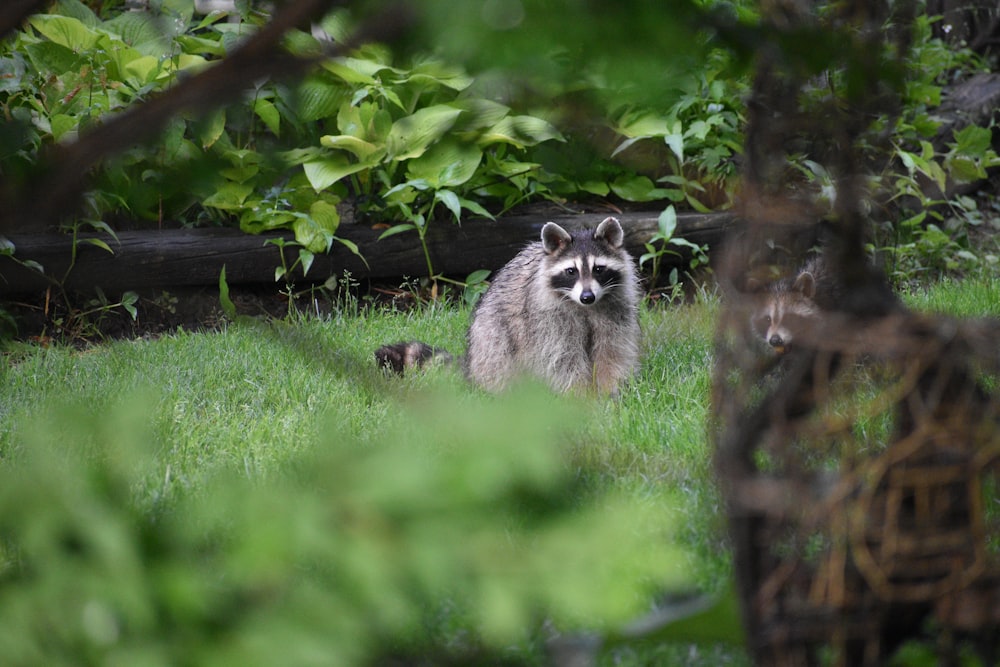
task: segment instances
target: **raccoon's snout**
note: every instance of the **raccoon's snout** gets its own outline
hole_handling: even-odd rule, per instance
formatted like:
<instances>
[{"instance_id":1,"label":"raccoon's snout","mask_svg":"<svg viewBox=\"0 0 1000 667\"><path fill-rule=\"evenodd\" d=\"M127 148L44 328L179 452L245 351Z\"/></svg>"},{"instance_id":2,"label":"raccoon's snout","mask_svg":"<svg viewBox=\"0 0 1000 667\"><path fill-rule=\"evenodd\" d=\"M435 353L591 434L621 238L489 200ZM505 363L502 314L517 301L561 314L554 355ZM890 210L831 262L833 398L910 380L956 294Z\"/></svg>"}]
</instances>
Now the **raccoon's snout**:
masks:
<instances>
[{"instance_id":1,"label":"raccoon's snout","mask_svg":"<svg viewBox=\"0 0 1000 667\"><path fill-rule=\"evenodd\" d=\"M781 336L775 334L770 337L768 343L773 347L784 347L785 343Z\"/></svg>"},{"instance_id":2,"label":"raccoon's snout","mask_svg":"<svg viewBox=\"0 0 1000 667\"><path fill-rule=\"evenodd\" d=\"M593 291L589 290L585 290L581 292L579 299L581 304L588 305L595 303L597 299L596 295Z\"/></svg>"}]
</instances>

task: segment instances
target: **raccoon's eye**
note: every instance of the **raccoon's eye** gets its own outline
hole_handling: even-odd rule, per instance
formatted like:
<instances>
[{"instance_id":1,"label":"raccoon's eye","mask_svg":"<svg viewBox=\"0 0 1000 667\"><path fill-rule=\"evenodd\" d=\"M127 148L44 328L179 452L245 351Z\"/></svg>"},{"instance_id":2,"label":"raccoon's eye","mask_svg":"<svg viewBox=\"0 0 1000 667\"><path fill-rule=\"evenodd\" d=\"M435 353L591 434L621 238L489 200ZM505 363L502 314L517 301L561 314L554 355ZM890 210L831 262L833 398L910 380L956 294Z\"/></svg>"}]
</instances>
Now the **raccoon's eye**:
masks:
<instances>
[{"instance_id":1,"label":"raccoon's eye","mask_svg":"<svg viewBox=\"0 0 1000 667\"><path fill-rule=\"evenodd\" d=\"M570 267L565 269L565 275L572 277L576 275L578 270L574 267Z\"/></svg>"},{"instance_id":2,"label":"raccoon's eye","mask_svg":"<svg viewBox=\"0 0 1000 667\"><path fill-rule=\"evenodd\" d=\"M593 268L592 272L596 275L600 275L604 272L606 267L603 265L595 265Z\"/></svg>"}]
</instances>

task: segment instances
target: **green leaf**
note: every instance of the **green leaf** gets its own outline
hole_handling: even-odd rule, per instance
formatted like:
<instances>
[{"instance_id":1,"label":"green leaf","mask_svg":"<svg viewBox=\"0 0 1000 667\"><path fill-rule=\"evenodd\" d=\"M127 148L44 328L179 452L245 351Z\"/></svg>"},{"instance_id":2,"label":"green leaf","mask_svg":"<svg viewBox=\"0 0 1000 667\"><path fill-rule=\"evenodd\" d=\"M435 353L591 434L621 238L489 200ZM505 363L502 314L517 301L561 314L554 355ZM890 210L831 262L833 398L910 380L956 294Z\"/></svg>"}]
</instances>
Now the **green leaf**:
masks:
<instances>
[{"instance_id":1,"label":"green leaf","mask_svg":"<svg viewBox=\"0 0 1000 667\"><path fill-rule=\"evenodd\" d=\"M951 174L954 179L959 182L967 183L987 178L987 174L984 168L974 159L967 157L955 157L948 161L948 167Z\"/></svg>"},{"instance_id":2,"label":"green leaf","mask_svg":"<svg viewBox=\"0 0 1000 667\"><path fill-rule=\"evenodd\" d=\"M361 161L369 161L373 166L384 155L385 149L367 141L359 137L348 135L325 135L320 138L320 144L324 147L348 151Z\"/></svg>"},{"instance_id":3,"label":"green leaf","mask_svg":"<svg viewBox=\"0 0 1000 667\"><path fill-rule=\"evenodd\" d=\"M955 143L954 148L955 152L960 154L978 158L982 158L991 147L992 143L992 132L990 129L974 125L969 125L959 130L954 132Z\"/></svg>"},{"instance_id":4,"label":"green leaf","mask_svg":"<svg viewBox=\"0 0 1000 667\"><path fill-rule=\"evenodd\" d=\"M242 210L247 199L253 192L254 187L250 184L228 181L220 185L216 191L203 200L202 204L207 207L217 208L221 210L237 211Z\"/></svg>"},{"instance_id":5,"label":"green leaf","mask_svg":"<svg viewBox=\"0 0 1000 667\"><path fill-rule=\"evenodd\" d=\"M673 205L669 205L658 217L658 236L664 241L671 239L676 229L677 221L677 216Z\"/></svg>"},{"instance_id":6,"label":"green leaf","mask_svg":"<svg viewBox=\"0 0 1000 667\"><path fill-rule=\"evenodd\" d=\"M80 242L89 244L95 246L104 250L110 254L114 255L114 252L110 246L104 241L100 239L94 238L87 238L79 240Z\"/></svg>"},{"instance_id":7,"label":"green leaf","mask_svg":"<svg viewBox=\"0 0 1000 667\"><path fill-rule=\"evenodd\" d=\"M40 34L55 44L65 47L75 52L84 51L94 47L100 37L99 33L83 24L80 20L66 16L48 15L35 15L28 18L28 23Z\"/></svg>"},{"instance_id":8,"label":"green leaf","mask_svg":"<svg viewBox=\"0 0 1000 667\"><path fill-rule=\"evenodd\" d=\"M669 190L655 187L652 181L647 177L640 175L634 175L622 174L610 184L611 190L618 196L628 201L640 202L667 199L673 199L678 192L674 190Z\"/></svg>"},{"instance_id":9,"label":"green leaf","mask_svg":"<svg viewBox=\"0 0 1000 667\"><path fill-rule=\"evenodd\" d=\"M466 209L477 215L487 218L491 220L495 220L495 217L487 210L476 201L464 198L459 198L461 206Z\"/></svg>"},{"instance_id":10,"label":"green leaf","mask_svg":"<svg viewBox=\"0 0 1000 667\"><path fill-rule=\"evenodd\" d=\"M404 160L419 157L437 140L451 128L462 111L449 105L435 105L418 110L409 116L399 119L393 124L386 140L389 156L396 160Z\"/></svg>"},{"instance_id":11,"label":"green leaf","mask_svg":"<svg viewBox=\"0 0 1000 667\"><path fill-rule=\"evenodd\" d=\"M369 85L377 83L377 77L380 73L398 71L386 65L370 60L348 57L341 57L328 60L323 62L322 67L326 70L336 75L349 84L356 84Z\"/></svg>"},{"instance_id":12,"label":"green leaf","mask_svg":"<svg viewBox=\"0 0 1000 667\"><path fill-rule=\"evenodd\" d=\"M317 200L310 205L309 214L318 226L332 234L336 232L340 223L340 216L335 204L321 200Z\"/></svg>"},{"instance_id":13,"label":"green leaf","mask_svg":"<svg viewBox=\"0 0 1000 667\"><path fill-rule=\"evenodd\" d=\"M379 236L377 240L381 240L394 235L417 229L416 225L409 223L404 223L395 225L386 230Z\"/></svg>"},{"instance_id":14,"label":"green leaf","mask_svg":"<svg viewBox=\"0 0 1000 667\"><path fill-rule=\"evenodd\" d=\"M455 187L466 183L475 173L483 157L482 152L475 144L444 140L432 146L422 155L407 162L407 178L411 180L421 179L426 181L431 188Z\"/></svg>"},{"instance_id":15,"label":"green leaf","mask_svg":"<svg viewBox=\"0 0 1000 667\"><path fill-rule=\"evenodd\" d=\"M665 142L677 158L678 160L683 161L684 159L684 136L681 129L681 124L679 120L675 126L674 131L664 137Z\"/></svg>"},{"instance_id":16,"label":"green leaf","mask_svg":"<svg viewBox=\"0 0 1000 667\"><path fill-rule=\"evenodd\" d=\"M253 102L253 108L254 112L257 116L274 135L280 137L281 121L281 117L277 108L270 100L262 98L256 98Z\"/></svg>"},{"instance_id":17,"label":"green leaf","mask_svg":"<svg viewBox=\"0 0 1000 667\"><path fill-rule=\"evenodd\" d=\"M299 261L302 267L302 272L303 276L306 276L313 263L315 256L313 252L305 248L301 248L299 251Z\"/></svg>"},{"instance_id":18,"label":"green leaf","mask_svg":"<svg viewBox=\"0 0 1000 667\"><path fill-rule=\"evenodd\" d=\"M219 278L219 282L220 304L225 315L231 320L235 320L237 315L235 305L230 297L229 288L226 278L226 268L224 264L221 270Z\"/></svg>"},{"instance_id":19,"label":"green leaf","mask_svg":"<svg viewBox=\"0 0 1000 667\"><path fill-rule=\"evenodd\" d=\"M135 305L138 300L138 295L132 291L127 291L122 296L121 305L130 315L134 322L137 318L137 309Z\"/></svg>"},{"instance_id":20,"label":"green leaf","mask_svg":"<svg viewBox=\"0 0 1000 667\"><path fill-rule=\"evenodd\" d=\"M304 82L297 88L294 103L300 119L304 122L309 122L335 116L345 100L345 93L344 88L325 82L312 79Z\"/></svg>"},{"instance_id":21,"label":"green leaf","mask_svg":"<svg viewBox=\"0 0 1000 667\"><path fill-rule=\"evenodd\" d=\"M139 54L160 57L169 50L168 38L180 33L185 26L177 26L176 22L170 21L163 21L149 13L143 12L123 12L102 24L102 29L107 31L119 37Z\"/></svg>"},{"instance_id":22,"label":"green leaf","mask_svg":"<svg viewBox=\"0 0 1000 667\"><path fill-rule=\"evenodd\" d=\"M439 190L435 192L434 199L442 203L450 210L457 221L461 221L461 204L458 196L452 190Z\"/></svg>"},{"instance_id":23,"label":"green leaf","mask_svg":"<svg viewBox=\"0 0 1000 667\"><path fill-rule=\"evenodd\" d=\"M352 163L347 156L334 154L330 156L304 163L303 168L308 179L315 191L319 192L324 190L348 175L367 169L370 165L363 163Z\"/></svg>"},{"instance_id":24,"label":"green leaf","mask_svg":"<svg viewBox=\"0 0 1000 667\"><path fill-rule=\"evenodd\" d=\"M530 146L550 140L564 141L563 137L554 126L542 119L524 115L505 117L482 134L477 142L482 146L498 143L507 143L519 148Z\"/></svg>"},{"instance_id":25,"label":"green leaf","mask_svg":"<svg viewBox=\"0 0 1000 667\"><path fill-rule=\"evenodd\" d=\"M197 123L196 128L197 136L202 148L206 150L212 147L219 139L225 131L226 123L226 114L225 109L220 108L207 114Z\"/></svg>"},{"instance_id":26,"label":"green leaf","mask_svg":"<svg viewBox=\"0 0 1000 667\"><path fill-rule=\"evenodd\" d=\"M368 266L368 262L362 254L357 244L350 240L335 236L334 239L341 244L346 247L364 263L367 268Z\"/></svg>"}]
</instances>

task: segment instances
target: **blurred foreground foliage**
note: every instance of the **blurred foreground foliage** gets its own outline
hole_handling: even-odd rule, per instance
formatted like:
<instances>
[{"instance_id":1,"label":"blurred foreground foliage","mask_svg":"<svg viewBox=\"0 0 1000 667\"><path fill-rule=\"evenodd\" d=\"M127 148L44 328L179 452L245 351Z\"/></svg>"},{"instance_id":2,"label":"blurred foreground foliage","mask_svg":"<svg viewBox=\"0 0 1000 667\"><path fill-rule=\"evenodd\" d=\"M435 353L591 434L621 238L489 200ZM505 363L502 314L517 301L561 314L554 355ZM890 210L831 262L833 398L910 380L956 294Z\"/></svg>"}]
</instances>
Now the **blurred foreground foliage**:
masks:
<instances>
[{"instance_id":1,"label":"blurred foreground foliage","mask_svg":"<svg viewBox=\"0 0 1000 667\"><path fill-rule=\"evenodd\" d=\"M584 491L563 456L583 418L581 406L529 389L498 400L475 396L434 395L407 409L375 446L342 434L335 413L288 464L253 475L238 462L193 487L174 484L165 456L171 444L159 441L148 421L153 397L130 399L100 413L60 404L15 439L0 464L0 623L0 656L11 665L362 664L405 655L514 656L539 640L543 618L562 628L608 628L642 612L654 591L686 589L689 557L672 542L672 503L665 489L651 489L642 502Z\"/></svg>"}]
</instances>

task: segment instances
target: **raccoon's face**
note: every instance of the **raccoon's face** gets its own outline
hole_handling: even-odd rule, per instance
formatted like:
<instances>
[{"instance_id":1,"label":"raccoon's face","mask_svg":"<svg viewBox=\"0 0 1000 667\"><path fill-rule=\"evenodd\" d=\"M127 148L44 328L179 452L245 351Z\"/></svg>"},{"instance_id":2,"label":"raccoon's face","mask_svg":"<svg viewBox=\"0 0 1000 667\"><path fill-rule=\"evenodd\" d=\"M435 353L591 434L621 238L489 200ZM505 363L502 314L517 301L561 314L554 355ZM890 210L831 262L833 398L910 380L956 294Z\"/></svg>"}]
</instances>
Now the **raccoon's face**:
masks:
<instances>
[{"instance_id":1,"label":"raccoon's face","mask_svg":"<svg viewBox=\"0 0 1000 667\"><path fill-rule=\"evenodd\" d=\"M751 323L754 330L771 350L777 354L784 354L801 334L809 328L814 326L819 314L819 310L813 298L814 290L814 280L811 274L805 273L799 275L791 285L787 282L779 282L761 295L761 302L752 314Z\"/></svg>"},{"instance_id":2,"label":"raccoon's face","mask_svg":"<svg viewBox=\"0 0 1000 667\"><path fill-rule=\"evenodd\" d=\"M616 287L623 284L628 258L622 247L623 233L619 223L613 218L606 218L594 232L585 232L571 235L553 222L543 226L542 237L547 256L544 268L550 288L563 299L569 299L583 306L593 306Z\"/></svg>"}]
</instances>

